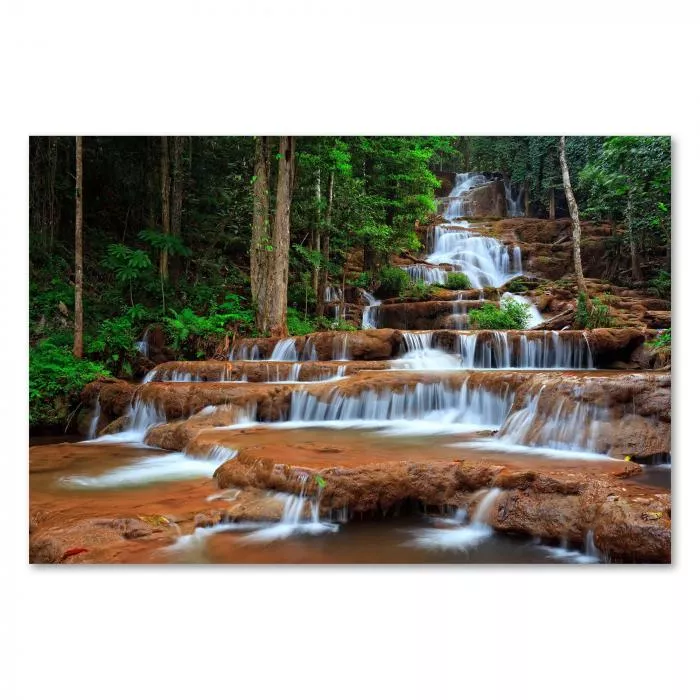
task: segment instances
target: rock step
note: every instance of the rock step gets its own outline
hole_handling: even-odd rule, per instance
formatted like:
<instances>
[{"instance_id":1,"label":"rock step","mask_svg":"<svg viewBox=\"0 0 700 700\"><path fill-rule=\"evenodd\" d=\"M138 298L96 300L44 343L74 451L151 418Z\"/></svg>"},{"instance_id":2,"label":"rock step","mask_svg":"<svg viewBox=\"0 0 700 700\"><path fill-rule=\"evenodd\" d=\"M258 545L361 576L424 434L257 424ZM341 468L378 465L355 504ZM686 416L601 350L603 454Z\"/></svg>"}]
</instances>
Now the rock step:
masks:
<instances>
[{"instance_id":1,"label":"rock step","mask_svg":"<svg viewBox=\"0 0 700 700\"><path fill-rule=\"evenodd\" d=\"M199 428L214 425L231 425L241 421L242 414L260 421L351 419L420 419L435 411L457 411L466 423L501 426L500 434L512 443L544 448L566 442L574 448L618 456L646 457L670 452L671 439L670 420L670 373L659 372L551 371L521 371L515 370L423 372L377 370L360 372L341 381L304 384L153 382L137 386L123 381L94 382L86 387L81 398L87 406L100 402L101 427L109 423L108 431L126 430L140 409L146 412L150 423L180 420L195 416ZM225 407L223 417L210 407ZM159 446L182 450L171 442Z\"/></svg>"},{"instance_id":2,"label":"rock step","mask_svg":"<svg viewBox=\"0 0 700 700\"><path fill-rule=\"evenodd\" d=\"M230 351L229 360L257 360L270 359L276 354L282 355L276 359L288 361L314 361L325 362L337 360L370 361L387 360L401 356L410 347L406 340L407 334L428 331L432 329L419 328L413 331L386 329L342 332L338 331L319 332L303 336L294 336L281 340L273 338L246 338L235 341ZM637 328L601 328L588 331L513 330L509 331L464 331L441 329L434 331L430 345L450 352L458 348L461 337L473 335L484 341L497 337L517 346L522 337L528 340L544 342L555 337L553 333L564 342L586 342L591 349L596 367L604 367L611 362L628 361L633 351L645 341L644 332ZM410 314L407 307L421 306L417 304L394 305L407 319ZM451 302L426 302L427 308L437 304L449 309L451 314L454 307ZM414 329L421 324L412 315Z\"/></svg>"},{"instance_id":3,"label":"rock step","mask_svg":"<svg viewBox=\"0 0 700 700\"><path fill-rule=\"evenodd\" d=\"M210 361L174 361L160 364L146 377L145 382L160 382L164 381L179 382L225 382L230 381L265 382L298 381L304 382L329 380L341 376L350 376L360 371L390 369L389 361L328 361L324 362L314 361L293 362L271 361Z\"/></svg>"},{"instance_id":4,"label":"rock step","mask_svg":"<svg viewBox=\"0 0 700 700\"><path fill-rule=\"evenodd\" d=\"M564 537L574 544L581 544L592 532L594 544L611 561L667 563L671 561L671 495L665 490L630 485L624 478L639 470L639 466L628 463L622 468L618 462L614 468L534 467L505 466L485 460L393 460L370 463L343 458L342 449L336 449L325 461L313 459L325 449L320 443L313 458L311 448L306 444L277 450L272 446L246 448L216 470L215 477L220 488L263 488L299 493L303 482L309 483L309 477L322 477L324 485L321 496L321 511L327 513L344 509L350 513L385 512L409 499L431 506L461 507L472 513L489 489L499 489L486 520L496 531L557 540Z\"/></svg>"}]
</instances>

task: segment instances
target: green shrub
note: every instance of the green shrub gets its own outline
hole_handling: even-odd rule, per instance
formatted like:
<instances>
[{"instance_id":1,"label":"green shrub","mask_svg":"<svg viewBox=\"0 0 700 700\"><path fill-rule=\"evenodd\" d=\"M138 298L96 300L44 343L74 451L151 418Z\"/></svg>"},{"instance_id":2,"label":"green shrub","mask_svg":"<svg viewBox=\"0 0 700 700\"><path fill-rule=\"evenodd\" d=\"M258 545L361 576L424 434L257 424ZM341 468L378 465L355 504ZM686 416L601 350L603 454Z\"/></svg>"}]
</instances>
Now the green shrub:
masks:
<instances>
[{"instance_id":1,"label":"green shrub","mask_svg":"<svg viewBox=\"0 0 700 700\"><path fill-rule=\"evenodd\" d=\"M379 273L380 287L377 294L382 298L395 297L401 296L404 290L411 285L411 280L409 274L404 270L400 268L391 266L384 266Z\"/></svg>"},{"instance_id":2,"label":"green shrub","mask_svg":"<svg viewBox=\"0 0 700 700\"><path fill-rule=\"evenodd\" d=\"M610 313L609 307L600 298L594 298L590 300L590 307L587 306L585 294L580 292L577 299L577 304L575 316L575 325L579 328L586 329L614 327L614 323Z\"/></svg>"},{"instance_id":3,"label":"green shrub","mask_svg":"<svg viewBox=\"0 0 700 700\"><path fill-rule=\"evenodd\" d=\"M49 341L45 341L30 349L29 362L29 388L30 426L57 426L64 425L79 400L79 394L85 385L101 376L109 376L109 371L99 363L84 359L76 359L68 348L59 347Z\"/></svg>"},{"instance_id":4,"label":"green shrub","mask_svg":"<svg viewBox=\"0 0 700 700\"><path fill-rule=\"evenodd\" d=\"M451 290L456 290L471 289L471 282L466 274L459 272L448 272L444 287Z\"/></svg>"},{"instance_id":5,"label":"green shrub","mask_svg":"<svg viewBox=\"0 0 700 700\"><path fill-rule=\"evenodd\" d=\"M649 287L657 293L661 298L670 298L671 294L671 277L670 273L664 270L661 270L654 279L649 282Z\"/></svg>"},{"instance_id":6,"label":"green shrub","mask_svg":"<svg viewBox=\"0 0 700 700\"><path fill-rule=\"evenodd\" d=\"M400 295L400 298L407 299L416 299L423 300L429 298L433 291L432 286L426 284L421 280L419 280L414 283L411 283L403 289Z\"/></svg>"},{"instance_id":7,"label":"green shrub","mask_svg":"<svg viewBox=\"0 0 700 700\"><path fill-rule=\"evenodd\" d=\"M506 299L500 307L492 303L487 303L482 307L469 312L470 326L479 329L508 330L526 329L530 314L528 305L511 299Z\"/></svg>"},{"instance_id":8,"label":"green shrub","mask_svg":"<svg viewBox=\"0 0 700 700\"><path fill-rule=\"evenodd\" d=\"M171 317L165 319L166 328L172 345L177 349L183 349L195 354L199 357L205 355L208 347L222 339L227 335L234 332L249 334L253 333L253 312L245 306L241 297L235 294L227 294L223 303L214 306L208 315L198 315L189 307L183 309L179 312L171 309Z\"/></svg>"},{"instance_id":9,"label":"green shrub","mask_svg":"<svg viewBox=\"0 0 700 700\"><path fill-rule=\"evenodd\" d=\"M355 325L344 319L335 320L325 317L316 317L313 321L315 326L314 331L330 330L351 331L359 330Z\"/></svg>"},{"instance_id":10,"label":"green shrub","mask_svg":"<svg viewBox=\"0 0 700 700\"><path fill-rule=\"evenodd\" d=\"M368 271L364 271L357 275L351 282L352 285L359 288L366 289L372 286L374 282L374 276Z\"/></svg>"},{"instance_id":11,"label":"green shrub","mask_svg":"<svg viewBox=\"0 0 700 700\"><path fill-rule=\"evenodd\" d=\"M527 291L528 288L521 279L515 279L508 284L506 288L509 293L514 294L521 294Z\"/></svg>"},{"instance_id":12,"label":"green shrub","mask_svg":"<svg viewBox=\"0 0 700 700\"><path fill-rule=\"evenodd\" d=\"M664 330L648 343L651 347L658 348L663 348L671 346L671 328L669 328Z\"/></svg>"},{"instance_id":13,"label":"green shrub","mask_svg":"<svg viewBox=\"0 0 700 700\"><path fill-rule=\"evenodd\" d=\"M312 319L303 317L300 312L293 308L288 308L287 319L287 324L289 335L305 335L313 332L316 330L315 325Z\"/></svg>"}]
</instances>

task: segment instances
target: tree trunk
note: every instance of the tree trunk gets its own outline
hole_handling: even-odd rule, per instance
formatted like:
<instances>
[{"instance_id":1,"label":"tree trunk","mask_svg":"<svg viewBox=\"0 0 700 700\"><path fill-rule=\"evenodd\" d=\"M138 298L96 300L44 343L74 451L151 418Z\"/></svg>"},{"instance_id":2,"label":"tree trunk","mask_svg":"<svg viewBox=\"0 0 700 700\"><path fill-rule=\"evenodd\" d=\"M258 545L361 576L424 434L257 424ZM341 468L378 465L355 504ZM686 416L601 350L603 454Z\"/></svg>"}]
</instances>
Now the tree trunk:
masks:
<instances>
[{"instance_id":1,"label":"tree trunk","mask_svg":"<svg viewBox=\"0 0 700 700\"><path fill-rule=\"evenodd\" d=\"M173 143L172 156L172 188L171 211L170 222L173 235L180 237L181 233L182 210L183 206L183 192L184 172L183 161L185 137L177 136L172 139ZM180 270L179 258L173 259L173 275L176 280Z\"/></svg>"},{"instance_id":2,"label":"tree trunk","mask_svg":"<svg viewBox=\"0 0 700 700\"><path fill-rule=\"evenodd\" d=\"M581 230L578 207L571 185L565 149L565 137L561 136L559 142L559 156L564 187L569 210L572 220L574 266L579 293L584 295L587 306L588 304L588 295L583 275L581 257Z\"/></svg>"},{"instance_id":3,"label":"tree trunk","mask_svg":"<svg viewBox=\"0 0 700 700\"><path fill-rule=\"evenodd\" d=\"M49 235L49 249L52 250L57 229L57 212L55 191L57 164L57 137L49 137L49 167L48 190L48 213ZM82 154L81 156L81 170L82 168Z\"/></svg>"},{"instance_id":4,"label":"tree trunk","mask_svg":"<svg viewBox=\"0 0 700 700\"><path fill-rule=\"evenodd\" d=\"M326 217L321 239L322 257L322 268L319 278L317 294L318 304L317 315L323 315L323 311L325 303L325 290L328 285L328 268L330 256L330 233L332 218L332 214L334 191L334 172L331 171L329 179Z\"/></svg>"},{"instance_id":5,"label":"tree trunk","mask_svg":"<svg viewBox=\"0 0 700 700\"><path fill-rule=\"evenodd\" d=\"M290 213L294 176L295 137L289 136L280 136L275 215L272 236L272 244L269 293L269 326L271 335L275 337L287 337L287 293L289 262L290 234Z\"/></svg>"},{"instance_id":6,"label":"tree trunk","mask_svg":"<svg viewBox=\"0 0 700 700\"><path fill-rule=\"evenodd\" d=\"M255 309L255 327L264 335L268 329L267 293L269 248L270 244L269 225L269 166L268 137L255 137L255 158L253 182L253 218L250 255L250 270L252 303Z\"/></svg>"},{"instance_id":7,"label":"tree trunk","mask_svg":"<svg viewBox=\"0 0 700 700\"><path fill-rule=\"evenodd\" d=\"M165 235L171 232L170 213L170 188L169 157L168 136L161 136L161 199L162 221L162 231ZM168 276L168 252L164 247L160 254L160 268L161 286Z\"/></svg>"},{"instance_id":8,"label":"tree trunk","mask_svg":"<svg viewBox=\"0 0 700 700\"><path fill-rule=\"evenodd\" d=\"M73 353L75 357L81 358L83 354L83 232L83 142L81 136L76 136L76 145L75 216L75 294L74 339Z\"/></svg>"},{"instance_id":9,"label":"tree trunk","mask_svg":"<svg viewBox=\"0 0 700 700\"><path fill-rule=\"evenodd\" d=\"M627 234L630 251L631 264L632 274L635 281L642 281L642 274L637 247L636 234L633 227L632 204L632 192L630 188L628 194L626 208L626 214Z\"/></svg>"},{"instance_id":10,"label":"tree trunk","mask_svg":"<svg viewBox=\"0 0 700 700\"><path fill-rule=\"evenodd\" d=\"M316 218L310 240L310 252L315 255L316 260L313 265L311 287L317 295L319 284L319 275L320 267L319 262L321 245L320 241L321 233L321 172L319 167L316 173L315 193L316 203Z\"/></svg>"}]
</instances>

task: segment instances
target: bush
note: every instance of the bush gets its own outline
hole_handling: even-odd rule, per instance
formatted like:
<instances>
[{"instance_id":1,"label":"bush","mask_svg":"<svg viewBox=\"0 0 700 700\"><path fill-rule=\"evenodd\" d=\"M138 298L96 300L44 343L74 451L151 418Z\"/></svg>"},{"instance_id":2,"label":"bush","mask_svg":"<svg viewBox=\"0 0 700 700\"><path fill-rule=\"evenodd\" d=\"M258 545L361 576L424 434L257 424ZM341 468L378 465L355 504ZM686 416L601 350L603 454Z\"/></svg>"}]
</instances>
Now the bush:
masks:
<instances>
[{"instance_id":1,"label":"bush","mask_svg":"<svg viewBox=\"0 0 700 700\"><path fill-rule=\"evenodd\" d=\"M603 303L602 299L596 298L591 299L590 304L587 308L585 295L581 291L577 299L577 305L575 317L575 325L579 328L587 329L602 328L609 328L614 326L613 320L610 314L609 306Z\"/></svg>"},{"instance_id":2,"label":"bush","mask_svg":"<svg viewBox=\"0 0 700 700\"><path fill-rule=\"evenodd\" d=\"M359 288L366 289L371 288L374 282L374 278L372 274L368 271L364 271L357 275L351 282L352 285Z\"/></svg>"},{"instance_id":3,"label":"bush","mask_svg":"<svg viewBox=\"0 0 700 700\"><path fill-rule=\"evenodd\" d=\"M186 349L200 357L204 356L208 347L234 332L251 334L253 330L253 312L245 306L241 297L235 294L227 294L223 303L214 306L208 315L198 315L192 309L188 307L179 312L171 309L172 317L165 319L166 326L171 342L176 349Z\"/></svg>"},{"instance_id":4,"label":"bush","mask_svg":"<svg viewBox=\"0 0 700 700\"><path fill-rule=\"evenodd\" d=\"M411 282L409 274L404 270L400 268L391 266L386 266L381 269L379 276L380 284L377 294L382 298L394 297L401 296L405 289L410 286Z\"/></svg>"},{"instance_id":5,"label":"bush","mask_svg":"<svg viewBox=\"0 0 700 700\"><path fill-rule=\"evenodd\" d=\"M73 407L78 403L80 393L85 385L101 376L108 376L109 372L105 367L98 363L84 359L75 358L69 349L56 346L51 341L45 341L30 349L29 364L29 386L30 426L59 426L65 424Z\"/></svg>"},{"instance_id":6,"label":"bush","mask_svg":"<svg viewBox=\"0 0 700 700\"><path fill-rule=\"evenodd\" d=\"M313 320L309 318L304 318L295 308L288 308L287 313L287 324L289 335L305 335L314 332L316 329Z\"/></svg>"},{"instance_id":7,"label":"bush","mask_svg":"<svg viewBox=\"0 0 700 700\"><path fill-rule=\"evenodd\" d=\"M506 289L509 293L514 294L521 294L527 291L528 288L521 279L512 280L507 286Z\"/></svg>"},{"instance_id":8,"label":"bush","mask_svg":"<svg viewBox=\"0 0 700 700\"><path fill-rule=\"evenodd\" d=\"M506 299L500 307L492 303L486 303L483 307L469 311L470 326L479 329L504 330L520 330L526 328L530 314L528 305L511 299Z\"/></svg>"},{"instance_id":9,"label":"bush","mask_svg":"<svg viewBox=\"0 0 700 700\"><path fill-rule=\"evenodd\" d=\"M656 336L653 340L648 343L651 347L656 348L665 348L671 346L671 328L664 330Z\"/></svg>"},{"instance_id":10,"label":"bush","mask_svg":"<svg viewBox=\"0 0 700 700\"><path fill-rule=\"evenodd\" d=\"M471 289L471 282L466 274L459 272L448 272L444 287L451 290L456 290Z\"/></svg>"},{"instance_id":11,"label":"bush","mask_svg":"<svg viewBox=\"0 0 700 700\"><path fill-rule=\"evenodd\" d=\"M405 286L399 298L406 298L423 300L429 298L433 291L432 286L426 284L421 280L419 280L414 283L410 283L406 288Z\"/></svg>"},{"instance_id":12,"label":"bush","mask_svg":"<svg viewBox=\"0 0 700 700\"><path fill-rule=\"evenodd\" d=\"M657 293L661 297L666 298L670 298L671 294L671 277L670 273L664 270L661 270L654 279L649 282L649 287Z\"/></svg>"}]
</instances>

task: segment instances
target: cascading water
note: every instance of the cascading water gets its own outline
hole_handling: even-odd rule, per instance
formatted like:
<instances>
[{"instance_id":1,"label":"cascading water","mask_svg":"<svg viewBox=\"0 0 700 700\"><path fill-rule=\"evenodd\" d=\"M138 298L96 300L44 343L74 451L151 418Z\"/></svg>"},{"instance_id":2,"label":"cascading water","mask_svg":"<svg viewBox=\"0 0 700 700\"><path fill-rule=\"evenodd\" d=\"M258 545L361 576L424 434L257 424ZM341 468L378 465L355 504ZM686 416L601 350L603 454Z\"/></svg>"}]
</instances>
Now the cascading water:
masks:
<instances>
[{"instance_id":1,"label":"cascading water","mask_svg":"<svg viewBox=\"0 0 700 700\"><path fill-rule=\"evenodd\" d=\"M573 403L561 398L555 400L552 406L540 407L541 398L544 386L534 396L530 396L524 408L512 412L503 425L496 440L501 447L508 446L516 450L534 448L541 448L572 452L605 455L607 450L601 428L609 423L610 415L607 408L579 401Z\"/></svg>"},{"instance_id":2,"label":"cascading water","mask_svg":"<svg viewBox=\"0 0 700 700\"><path fill-rule=\"evenodd\" d=\"M579 333L562 335L559 331L539 331L534 334L500 331L478 331L459 334L457 351L462 358L463 368L520 369L593 369L593 359L585 334Z\"/></svg>"},{"instance_id":3,"label":"cascading water","mask_svg":"<svg viewBox=\"0 0 700 700\"><path fill-rule=\"evenodd\" d=\"M373 295L361 289L361 294L368 304L363 308L362 323L362 329L373 329L377 328L379 309L381 304L381 300L376 299Z\"/></svg>"},{"instance_id":4,"label":"cascading water","mask_svg":"<svg viewBox=\"0 0 700 700\"><path fill-rule=\"evenodd\" d=\"M343 333L342 335L333 337L332 348L332 360L337 361L344 361L351 360L351 357L349 353L348 340L348 333Z\"/></svg>"},{"instance_id":5,"label":"cascading water","mask_svg":"<svg viewBox=\"0 0 700 700\"><path fill-rule=\"evenodd\" d=\"M420 383L413 387L405 386L402 391L382 390L366 390L357 395L345 395L336 389L324 400L307 391L292 393L289 415L289 423L352 422L425 421L434 424L453 425L445 432L454 432L453 428L467 429L472 427L496 429L505 421L513 397L509 393L495 394L481 388L471 389L466 381L459 387L453 387L448 382Z\"/></svg>"},{"instance_id":6,"label":"cascading water","mask_svg":"<svg viewBox=\"0 0 700 700\"><path fill-rule=\"evenodd\" d=\"M327 533L337 532L339 528L337 524L320 519L320 502L323 489L318 485L316 496L312 499L306 496L306 491L309 477L306 473L299 476L301 484L301 491L299 495L293 494L278 494L278 497L284 500L284 509L279 523L258 530L245 537L249 541L267 541L286 538L296 534L306 534L317 535ZM305 516L308 510L309 516Z\"/></svg>"},{"instance_id":7,"label":"cascading water","mask_svg":"<svg viewBox=\"0 0 700 700\"><path fill-rule=\"evenodd\" d=\"M294 338L286 338L278 341L275 346L269 359L272 361L288 361L295 362L299 360Z\"/></svg>"},{"instance_id":8,"label":"cascading water","mask_svg":"<svg viewBox=\"0 0 700 700\"><path fill-rule=\"evenodd\" d=\"M97 430L99 422L101 415L101 407L98 396L91 418L87 439L94 439L97 435Z\"/></svg>"},{"instance_id":9,"label":"cascading water","mask_svg":"<svg viewBox=\"0 0 700 700\"><path fill-rule=\"evenodd\" d=\"M451 352L433 346L434 332L404 332L402 337L407 351L402 357L392 362L392 367L400 369L430 370L459 369L593 369L593 357L585 334L576 332L564 333L557 331L537 331L528 333L513 331L467 331L456 334L454 347Z\"/></svg>"},{"instance_id":10,"label":"cascading water","mask_svg":"<svg viewBox=\"0 0 700 700\"><path fill-rule=\"evenodd\" d=\"M425 261L433 265L412 265L404 268L408 273L413 281L421 280L428 284L445 284L448 271L434 266L445 265L468 276L472 287L476 288L491 287L500 287L515 276L522 274L522 264L519 246L514 246L512 252L496 239L477 235L468 222L456 221L464 215L462 195L473 187L488 182L483 173L462 173L457 175L456 184L449 196L442 216L448 223L435 226L432 233L432 251Z\"/></svg>"},{"instance_id":11,"label":"cascading water","mask_svg":"<svg viewBox=\"0 0 700 700\"><path fill-rule=\"evenodd\" d=\"M446 528L430 528L422 529L414 533L415 539L408 544L433 549L456 549L465 551L475 547L493 535L494 531L489 524L489 520L496 501L502 491L498 488L492 488L483 495L468 525L460 527ZM453 524L460 524L459 520L455 517Z\"/></svg>"},{"instance_id":12,"label":"cascading water","mask_svg":"<svg viewBox=\"0 0 700 700\"><path fill-rule=\"evenodd\" d=\"M524 209L522 203L522 199L524 195L524 191L522 188L514 198L513 193L513 186L509 179L505 179L503 181L506 199L506 208L508 217L520 217L524 215Z\"/></svg>"}]
</instances>

